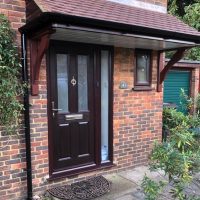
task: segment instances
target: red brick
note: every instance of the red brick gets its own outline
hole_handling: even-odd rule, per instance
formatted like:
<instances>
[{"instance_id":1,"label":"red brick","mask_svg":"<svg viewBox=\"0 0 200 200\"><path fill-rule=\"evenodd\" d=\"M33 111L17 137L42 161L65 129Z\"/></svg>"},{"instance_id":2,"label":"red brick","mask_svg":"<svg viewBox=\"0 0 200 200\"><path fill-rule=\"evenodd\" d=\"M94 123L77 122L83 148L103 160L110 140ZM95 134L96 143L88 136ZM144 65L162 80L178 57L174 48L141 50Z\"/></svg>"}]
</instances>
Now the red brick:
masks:
<instances>
[{"instance_id":1,"label":"red brick","mask_svg":"<svg viewBox=\"0 0 200 200\"><path fill-rule=\"evenodd\" d=\"M18 169L22 169L26 167L26 163L19 163L15 164L11 164L11 169L13 170Z\"/></svg>"}]
</instances>

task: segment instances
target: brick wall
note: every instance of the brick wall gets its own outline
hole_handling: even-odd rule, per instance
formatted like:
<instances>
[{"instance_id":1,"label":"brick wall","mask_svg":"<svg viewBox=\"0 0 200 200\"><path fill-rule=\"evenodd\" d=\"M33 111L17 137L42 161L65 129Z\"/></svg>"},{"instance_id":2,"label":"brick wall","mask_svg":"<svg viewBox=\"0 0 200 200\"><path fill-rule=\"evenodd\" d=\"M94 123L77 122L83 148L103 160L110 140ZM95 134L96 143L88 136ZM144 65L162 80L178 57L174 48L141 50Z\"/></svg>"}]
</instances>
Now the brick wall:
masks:
<instances>
[{"instance_id":1,"label":"brick wall","mask_svg":"<svg viewBox=\"0 0 200 200\"><path fill-rule=\"evenodd\" d=\"M55 181L48 181L49 164L48 143L47 98L47 93L46 62L44 58L41 68L39 86L39 96L30 96L30 109L31 125L32 167L34 195L42 193L50 187L73 182L98 174L102 174L115 172L148 163L146 162L154 140L161 140L162 116L162 93L156 92L157 62L156 52L153 52L152 91L132 91L134 79L134 49L115 48L114 59L114 97L113 114L114 152L114 162L116 166L109 169L99 170L85 174L78 175L71 178L59 179ZM9 200L23 200L26 196L26 173L24 134L23 130L19 136L10 137L6 136L1 131L0 144L0 199ZM24 24L25 20L24 0L2 0L0 3L0 12L6 14L12 22L12 27L16 30ZM128 84L128 89L119 89L120 82L125 80ZM166 1L154 1L146 0L145 2L153 3L162 5L166 4ZM198 71L194 71L194 79L198 79ZM20 36L18 32L18 43L20 43ZM196 83L195 88L198 87Z\"/></svg>"},{"instance_id":2,"label":"brick wall","mask_svg":"<svg viewBox=\"0 0 200 200\"><path fill-rule=\"evenodd\" d=\"M11 23L12 28L16 31L17 35L17 41L19 44L20 46L20 35L18 31L17 31L19 27L21 27L25 22L25 4L24 0L1 0L0 3L0 13L2 13L6 15L9 19Z\"/></svg>"},{"instance_id":3,"label":"brick wall","mask_svg":"<svg viewBox=\"0 0 200 200\"><path fill-rule=\"evenodd\" d=\"M192 74L191 87L191 95L192 97L196 97L198 95L199 83L199 76L200 72L199 68L196 68L192 70Z\"/></svg>"},{"instance_id":4,"label":"brick wall","mask_svg":"<svg viewBox=\"0 0 200 200\"><path fill-rule=\"evenodd\" d=\"M134 56L134 51L129 49L116 48L115 50L114 83L114 140L115 144L114 151L114 155L116 164L120 167L134 166L144 164L147 162L147 158L154 140L161 140L162 114L162 93L157 93L154 89L151 91L132 91L133 84ZM154 52L153 61L152 87L156 89L156 75L157 73L156 68L157 66L156 55ZM124 90L119 89L120 81L124 80L128 81L128 89Z\"/></svg>"},{"instance_id":5,"label":"brick wall","mask_svg":"<svg viewBox=\"0 0 200 200\"><path fill-rule=\"evenodd\" d=\"M152 144L155 139L161 140L162 104L162 93L158 93L154 90L137 92L132 90L133 83L134 55L134 50L119 48L115 48L114 65L114 148L114 162L117 166L110 169L106 169L79 175L70 178L47 182L49 169L48 164L48 135L47 112L47 86L45 58L42 65L39 84L40 92L38 96L30 96L30 104L32 105L30 109L31 125L32 165L34 195L43 192L50 187L73 182L98 174L110 173L129 168L146 163ZM5 200L23 200L26 196L26 172L24 134L23 130L19 136L9 138L1 133L0 142L0 197ZM12 22L12 27L16 30L23 25L25 21L24 4L24 0L4 0L0 5L0 12L6 14ZM156 55L154 52L153 71L153 88L156 88ZM119 90L119 84L122 79L128 82L128 89L124 90ZM20 36L18 32L18 42L20 45Z\"/></svg>"},{"instance_id":6,"label":"brick wall","mask_svg":"<svg viewBox=\"0 0 200 200\"><path fill-rule=\"evenodd\" d=\"M199 93L199 83L200 79L199 81L200 73L200 68L195 68L192 72L192 81L191 85L192 83L191 91L191 95L194 99L195 96L196 98ZM196 110L196 105L194 105L194 110Z\"/></svg>"},{"instance_id":7,"label":"brick wall","mask_svg":"<svg viewBox=\"0 0 200 200\"><path fill-rule=\"evenodd\" d=\"M114 65L114 131L114 162L116 166L110 169L99 170L85 174L78 175L71 178L59 179L55 181L48 181L48 173L49 169L48 164L48 135L47 112L47 106L46 63L44 58L40 73L39 90L40 92L38 96L30 96L30 104L31 130L32 160L33 185L34 191L34 195L44 193L46 189L55 186L85 179L85 178L99 174L103 174L115 172L147 163L147 159L154 140L161 140L162 114L162 93L158 93L154 90L137 92L132 90L133 84L134 50L129 49L115 48ZM4 198L6 200L20 200L25 198L26 194L26 174L24 170L25 166L25 158L24 139L20 135L20 139L14 138L11 140L9 146L4 149L3 157L0 158L0 167L3 175L1 179L3 186L0 193ZM156 88L156 55L154 52L152 83L153 88ZM128 83L128 89L124 90L119 89L119 84L121 80L126 80ZM1 137L4 147L6 142L6 137Z\"/></svg>"},{"instance_id":8,"label":"brick wall","mask_svg":"<svg viewBox=\"0 0 200 200\"><path fill-rule=\"evenodd\" d=\"M32 170L33 184L34 192L39 191L46 190L46 179L48 178L48 174L49 170L48 165L49 161L48 160L48 128L47 107L47 99L46 70L45 59L43 59L43 60L40 72L39 91L39 95L37 96L30 96L30 104L32 105L30 108L31 137L32 163Z\"/></svg>"},{"instance_id":9,"label":"brick wall","mask_svg":"<svg viewBox=\"0 0 200 200\"><path fill-rule=\"evenodd\" d=\"M26 195L26 174L25 167L26 169L25 157L24 130L22 130L20 135L11 137L5 136L5 134L1 129L0 134L0 199L9 200L22 200ZM20 35L17 29L22 26L25 22L25 4L23 0L0 0L0 13L6 14L11 22L12 28L16 31L17 41L20 46Z\"/></svg>"},{"instance_id":10,"label":"brick wall","mask_svg":"<svg viewBox=\"0 0 200 200\"><path fill-rule=\"evenodd\" d=\"M114 131L114 162L117 166L110 169L99 170L92 172L75 176L71 178L59 179L55 181L47 181L49 168L48 167L48 141L47 118L47 98L46 71L45 60L43 60L42 70L41 68L39 87L40 87L40 94L37 96L30 96L31 110L31 134L32 148L33 180L34 194L40 194L50 187L70 183L81 180L94 175L115 172L147 163L147 159L154 140L161 140L162 114L162 93L158 93L154 90L150 91L142 91L140 92L132 91L133 84L134 54L134 50L119 48L115 48L114 65ZM156 68L156 55L154 52L153 71L153 88L156 88L156 79L157 75ZM124 90L119 89L119 84L121 80L126 80L128 83L128 89Z\"/></svg>"}]
</instances>

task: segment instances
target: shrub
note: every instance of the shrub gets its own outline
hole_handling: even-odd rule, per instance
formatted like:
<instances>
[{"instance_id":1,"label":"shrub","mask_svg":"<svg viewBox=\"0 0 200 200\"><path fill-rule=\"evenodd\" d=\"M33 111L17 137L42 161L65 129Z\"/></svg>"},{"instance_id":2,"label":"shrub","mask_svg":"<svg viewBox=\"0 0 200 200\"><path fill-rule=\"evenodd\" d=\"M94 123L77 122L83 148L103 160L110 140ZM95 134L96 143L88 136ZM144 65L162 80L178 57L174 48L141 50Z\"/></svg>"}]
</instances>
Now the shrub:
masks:
<instances>
[{"instance_id":1,"label":"shrub","mask_svg":"<svg viewBox=\"0 0 200 200\"><path fill-rule=\"evenodd\" d=\"M2 14L0 14L0 78L1 76L0 83L0 124L6 131L6 133L11 133L15 132L20 123L20 116L24 106L20 103L19 99L23 92L23 85L20 80L20 76L21 68L19 56L17 47L13 40L15 40L14 33L11 29L10 24L7 18Z\"/></svg>"},{"instance_id":2,"label":"shrub","mask_svg":"<svg viewBox=\"0 0 200 200\"><path fill-rule=\"evenodd\" d=\"M143 178L142 186L144 190L144 192L146 195L146 196L145 200L154 200L159 197L159 194L162 190L165 185L164 182L160 181L158 183L154 181L153 181L145 175L144 180Z\"/></svg>"},{"instance_id":3,"label":"shrub","mask_svg":"<svg viewBox=\"0 0 200 200\"><path fill-rule=\"evenodd\" d=\"M164 108L163 115L163 130L169 134L162 143L155 143L154 147L151 154L150 161L150 170L156 171L157 170L163 170L166 175L168 175L168 181L172 188L171 188L170 192L173 199L186 200L199 200L199 197L191 196L185 193L185 188L192 182L194 174L200 171L200 120L199 116L200 104L200 96L196 100L190 99L188 100L184 94L183 96L185 100L182 104L186 109L190 107L192 102L196 102L196 114L184 114L174 109L168 108ZM163 183L152 180L145 176L142 185L144 192L146 196L146 200L158 199L163 187Z\"/></svg>"},{"instance_id":4,"label":"shrub","mask_svg":"<svg viewBox=\"0 0 200 200\"><path fill-rule=\"evenodd\" d=\"M182 112L178 112L176 109L170 108L164 108L163 111L163 128L167 130L169 130L178 126L182 124L182 122L185 122L187 125L189 122L189 118L188 116L183 114Z\"/></svg>"}]
</instances>

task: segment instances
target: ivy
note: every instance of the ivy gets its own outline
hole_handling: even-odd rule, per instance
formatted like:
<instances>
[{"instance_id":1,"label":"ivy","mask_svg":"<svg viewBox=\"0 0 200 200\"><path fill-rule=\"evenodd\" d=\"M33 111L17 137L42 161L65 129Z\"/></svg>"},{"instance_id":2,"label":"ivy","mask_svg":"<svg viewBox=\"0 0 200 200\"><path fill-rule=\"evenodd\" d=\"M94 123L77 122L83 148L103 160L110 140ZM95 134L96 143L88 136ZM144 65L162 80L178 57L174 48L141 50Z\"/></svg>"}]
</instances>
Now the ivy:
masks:
<instances>
[{"instance_id":1,"label":"ivy","mask_svg":"<svg viewBox=\"0 0 200 200\"><path fill-rule=\"evenodd\" d=\"M11 134L16 132L20 124L21 114L24 105L20 102L20 98L23 93L23 84L20 79L21 66L17 46L14 41L15 41L15 36L14 32L11 28L10 24L7 18L2 14L0 14L0 126L3 127L7 134Z\"/></svg>"}]
</instances>

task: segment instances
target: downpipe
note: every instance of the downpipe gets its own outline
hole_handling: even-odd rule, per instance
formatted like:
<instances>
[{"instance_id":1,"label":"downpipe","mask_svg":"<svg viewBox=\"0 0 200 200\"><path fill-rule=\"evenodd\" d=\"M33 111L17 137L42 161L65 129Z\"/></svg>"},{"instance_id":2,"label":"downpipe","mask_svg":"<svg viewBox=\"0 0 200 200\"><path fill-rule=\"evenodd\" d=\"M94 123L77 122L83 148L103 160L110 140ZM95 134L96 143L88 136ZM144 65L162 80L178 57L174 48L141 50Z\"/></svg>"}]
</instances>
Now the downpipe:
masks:
<instances>
[{"instance_id":1,"label":"downpipe","mask_svg":"<svg viewBox=\"0 0 200 200\"><path fill-rule=\"evenodd\" d=\"M24 90L24 94L23 98L24 102L24 117L25 133L26 159L27 180L27 200L31 200L33 199L32 182L32 172L31 153L31 142L30 131L30 127L29 100L29 90L27 86ZM21 36L21 49L22 57L21 55L22 69L22 81L28 85L28 78L27 59L27 50L26 37L24 33L22 33Z\"/></svg>"}]
</instances>

